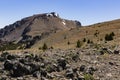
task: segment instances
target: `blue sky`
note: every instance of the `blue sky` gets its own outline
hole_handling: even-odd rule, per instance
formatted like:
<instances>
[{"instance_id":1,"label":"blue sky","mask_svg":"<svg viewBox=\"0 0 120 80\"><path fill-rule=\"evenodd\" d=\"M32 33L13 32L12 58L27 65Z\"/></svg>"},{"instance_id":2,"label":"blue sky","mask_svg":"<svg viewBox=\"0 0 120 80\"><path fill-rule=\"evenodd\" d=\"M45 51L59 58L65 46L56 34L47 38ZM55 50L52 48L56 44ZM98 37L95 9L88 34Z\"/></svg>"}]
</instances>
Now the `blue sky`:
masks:
<instances>
[{"instance_id":1,"label":"blue sky","mask_svg":"<svg viewBox=\"0 0 120 80\"><path fill-rule=\"evenodd\" d=\"M88 25L100 22L112 20L116 19L120 19L120 0L0 0L0 28L4 27L6 25L12 24L12 23L25 17L32 16L30 15L36 14L50 12L55 12L59 13L60 17L72 20L79 20L82 24L83 25Z\"/></svg>"}]
</instances>

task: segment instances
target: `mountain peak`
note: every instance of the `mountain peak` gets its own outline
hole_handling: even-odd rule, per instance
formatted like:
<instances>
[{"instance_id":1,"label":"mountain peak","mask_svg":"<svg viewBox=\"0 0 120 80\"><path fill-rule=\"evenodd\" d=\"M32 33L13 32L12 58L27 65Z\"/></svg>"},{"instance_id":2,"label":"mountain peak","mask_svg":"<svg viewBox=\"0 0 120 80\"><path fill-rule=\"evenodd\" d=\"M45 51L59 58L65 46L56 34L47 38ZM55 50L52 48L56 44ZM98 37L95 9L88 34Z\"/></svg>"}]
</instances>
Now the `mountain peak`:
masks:
<instances>
[{"instance_id":1,"label":"mountain peak","mask_svg":"<svg viewBox=\"0 0 120 80\"><path fill-rule=\"evenodd\" d=\"M21 19L20 21L16 21L16 22L12 24L7 26L4 28L0 30L0 39L4 40L5 41L15 41L19 39L22 39L23 40L24 36L27 36L25 35L33 37L38 35L43 37L44 35L46 36L48 34L53 33L57 31L68 30L72 28L80 27L81 25L81 23L77 21L68 20L60 18L58 14L59 13L54 12L50 12L50 13L37 14L32 16Z\"/></svg>"},{"instance_id":2,"label":"mountain peak","mask_svg":"<svg viewBox=\"0 0 120 80\"><path fill-rule=\"evenodd\" d=\"M50 12L52 13L47 13L46 16L50 17L54 16L52 17L59 17L59 14L55 12Z\"/></svg>"}]
</instances>

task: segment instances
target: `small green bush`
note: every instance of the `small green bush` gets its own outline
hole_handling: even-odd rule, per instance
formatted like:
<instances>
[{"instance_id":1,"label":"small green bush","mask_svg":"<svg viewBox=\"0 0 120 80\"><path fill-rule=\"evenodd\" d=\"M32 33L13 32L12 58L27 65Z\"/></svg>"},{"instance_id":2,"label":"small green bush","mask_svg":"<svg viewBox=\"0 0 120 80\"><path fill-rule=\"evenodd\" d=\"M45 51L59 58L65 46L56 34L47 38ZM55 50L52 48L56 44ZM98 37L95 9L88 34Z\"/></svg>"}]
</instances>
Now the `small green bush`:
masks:
<instances>
[{"instance_id":1,"label":"small green bush","mask_svg":"<svg viewBox=\"0 0 120 80\"><path fill-rule=\"evenodd\" d=\"M81 43L79 39L77 42L76 48L80 48L81 47Z\"/></svg>"},{"instance_id":2,"label":"small green bush","mask_svg":"<svg viewBox=\"0 0 120 80\"><path fill-rule=\"evenodd\" d=\"M70 45L70 42L68 40L67 44Z\"/></svg>"},{"instance_id":3,"label":"small green bush","mask_svg":"<svg viewBox=\"0 0 120 80\"><path fill-rule=\"evenodd\" d=\"M93 76L89 74L84 74L84 80L95 80Z\"/></svg>"},{"instance_id":4,"label":"small green bush","mask_svg":"<svg viewBox=\"0 0 120 80\"><path fill-rule=\"evenodd\" d=\"M47 44L45 42L42 47L43 52L44 51L48 49Z\"/></svg>"},{"instance_id":5,"label":"small green bush","mask_svg":"<svg viewBox=\"0 0 120 80\"><path fill-rule=\"evenodd\" d=\"M84 37L83 42L86 42L86 38L85 39Z\"/></svg>"},{"instance_id":6,"label":"small green bush","mask_svg":"<svg viewBox=\"0 0 120 80\"><path fill-rule=\"evenodd\" d=\"M89 38L87 42L89 45L90 41Z\"/></svg>"},{"instance_id":7,"label":"small green bush","mask_svg":"<svg viewBox=\"0 0 120 80\"><path fill-rule=\"evenodd\" d=\"M114 32L109 33L111 34L106 34L105 37L105 41L109 41L113 40L114 35L115 36Z\"/></svg>"}]
</instances>

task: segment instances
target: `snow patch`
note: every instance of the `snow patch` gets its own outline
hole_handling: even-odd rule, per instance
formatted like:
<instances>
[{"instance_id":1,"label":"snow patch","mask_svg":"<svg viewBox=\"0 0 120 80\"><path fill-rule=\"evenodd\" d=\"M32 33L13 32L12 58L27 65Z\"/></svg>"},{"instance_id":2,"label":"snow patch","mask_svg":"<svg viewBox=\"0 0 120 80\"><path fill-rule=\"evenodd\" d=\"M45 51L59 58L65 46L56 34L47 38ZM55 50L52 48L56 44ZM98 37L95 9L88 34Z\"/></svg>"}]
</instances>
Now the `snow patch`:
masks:
<instances>
[{"instance_id":1,"label":"snow patch","mask_svg":"<svg viewBox=\"0 0 120 80\"><path fill-rule=\"evenodd\" d=\"M62 23L64 26L66 25L65 20L63 20Z\"/></svg>"}]
</instances>

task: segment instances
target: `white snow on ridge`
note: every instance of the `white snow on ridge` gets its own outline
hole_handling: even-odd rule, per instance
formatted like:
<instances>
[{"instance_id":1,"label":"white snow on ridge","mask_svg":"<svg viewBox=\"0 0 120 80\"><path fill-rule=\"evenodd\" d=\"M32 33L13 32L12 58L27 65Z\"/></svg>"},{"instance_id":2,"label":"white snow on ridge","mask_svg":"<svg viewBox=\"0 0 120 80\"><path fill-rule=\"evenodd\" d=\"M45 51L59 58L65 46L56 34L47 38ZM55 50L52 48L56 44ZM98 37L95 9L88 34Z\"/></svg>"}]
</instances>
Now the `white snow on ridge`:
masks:
<instances>
[{"instance_id":1,"label":"white snow on ridge","mask_svg":"<svg viewBox=\"0 0 120 80\"><path fill-rule=\"evenodd\" d=\"M61 23L64 25L66 25L66 23L64 22Z\"/></svg>"},{"instance_id":2,"label":"white snow on ridge","mask_svg":"<svg viewBox=\"0 0 120 80\"><path fill-rule=\"evenodd\" d=\"M66 25L65 20L63 20L62 23L64 26Z\"/></svg>"}]
</instances>

